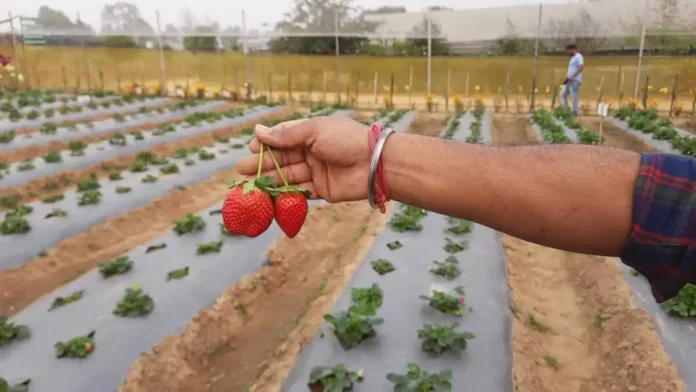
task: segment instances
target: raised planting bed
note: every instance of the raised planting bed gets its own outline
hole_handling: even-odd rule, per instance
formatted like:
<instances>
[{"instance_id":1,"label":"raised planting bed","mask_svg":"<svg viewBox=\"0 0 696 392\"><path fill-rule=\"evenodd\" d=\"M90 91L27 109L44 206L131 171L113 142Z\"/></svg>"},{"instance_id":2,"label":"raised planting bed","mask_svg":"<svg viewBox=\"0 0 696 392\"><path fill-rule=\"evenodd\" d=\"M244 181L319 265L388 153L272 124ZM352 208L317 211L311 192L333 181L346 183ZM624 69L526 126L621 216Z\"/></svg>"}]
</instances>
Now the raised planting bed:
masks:
<instances>
[{"instance_id":1,"label":"raised planting bed","mask_svg":"<svg viewBox=\"0 0 696 392\"><path fill-rule=\"evenodd\" d=\"M113 179L105 178L101 179L85 178L78 181L78 190L64 193L62 199L50 203L38 202L28 204L34 211L18 218L5 218L4 222L13 228L12 232L0 236L0 247L8 250L0 256L0 271L20 266L44 250L55 246L62 240L82 232L93 226L113 217L145 205L176 187L186 186L207 179L215 173L233 167L237 161L248 153L245 149L230 148L230 145L244 145L248 138L230 138L226 143L217 143L211 147L189 150L175 158L164 159L148 152L141 152L139 159ZM175 162L179 170L177 174L165 175L161 174L161 168ZM142 182L149 176L158 177L155 182ZM53 218L55 210L65 212ZM280 120L269 120L269 125ZM287 118L299 118L292 115Z\"/></svg>"},{"instance_id":2,"label":"raised planting bed","mask_svg":"<svg viewBox=\"0 0 696 392\"><path fill-rule=\"evenodd\" d=\"M204 122L191 126L186 123L174 125L159 128L149 131L144 131L85 145L81 152L68 150L52 153L61 157L61 161L52 163L46 160L46 156L32 160L36 169L25 171L16 170L21 162L9 164L9 173L4 172L4 178L0 179L0 187L8 187L22 184L41 177L55 175L64 171L81 169L93 165L102 161L150 149L156 146L184 139L237 125L256 118L266 116L282 109L282 107L257 107L244 111L230 111L228 115L221 115L220 119L213 122Z\"/></svg>"},{"instance_id":3,"label":"raised planting bed","mask_svg":"<svg viewBox=\"0 0 696 392\"><path fill-rule=\"evenodd\" d=\"M622 107L613 113L613 117L609 120L613 125L643 140L646 144L650 145L663 152L693 156L696 155L696 137L685 131L674 128L670 119L660 119L655 111L649 110L633 110L627 107Z\"/></svg>"},{"instance_id":4,"label":"raised planting bed","mask_svg":"<svg viewBox=\"0 0 696 392\"><path fill-rule=\"evenodd\" d=\"M564 132L572 140L571 136L575 133L576 136L579 143L586 144L596 145L600 144L600 139L599 135L586 129L576 121L570 109L562 106L559 106L554 111L554 115L557 120L558 125L562 127Z\"/></svg>"},{"instance_id":5,"label":"raised planting bed","mask_svg":"<svg viewBox=\"0 0 696 392\"><path fill-rule=\"evenodd\" d=\"M531 114L530 119L532 123L532 127L537 135L539 142L554 144L577 143L579 140L577 134L563 127L557 123L550 112L545 109L537 109Z\"/></svg>"},{"instance_id":6,"label":"raised planting bed","mask_svg":"<svg viewBox=\"0 0 696 392\"><path fill-rule=\"evenodd\" d=\"M355 311L356 297L348 288L340 297L316 336L304 349L297 363L288 376L282 390L288 392L307 391L314 367L342 364L354 372L364 368L364 380L355 386L355 391L390 391L406 380L397 376L406 376L408 363L415 363L422 370L442 376L445 385L451 370L451 391L512 391L512 357L510 346L512 315L510 311L510 297L506 277L503 252L497 232L481 225L468 226L431 212L424 216L416 209L393 205L392 217L398 217L376 237L375 243L362 264L353 275L349 287L369 289L376 283L382 292L380 305L373 314ZM439 275L429 271L436 260L443 264L454 263L445 249L446 237L457 243L467 243L467 249L456 253L458 274ZM435 298L434 290L445 293L453 300L452 307L443 307L448 313L435 309L443 304L440 298L423 300L425 296ZM411 214L416 219L412 224L398 225L400 232L390 228L395 221L409 221L402 216ZM383 267L385 259L390 261L395 269L382 275L375 270L376 266ZM390 250L388 244L401 243L401 248ZM353 335L343 334L347 331L356 331ZM331 324L338 325L340 329L334 329ZM353 308L347 315L342 313ZM442 344L436 342L440 336Z\"/></svg>"},{"instance_id":7,"label":"raised planting bed","mask_svg":"<svg viewBox=\"0 0 696 392\"><path fill-rule=\"evenodd\" d=\"M46 131L22 135L17 135L7 143L0 143L0 151L8 151L30 146L40 145L55 141L61 141L65 142L85 136L93 136L133 128L143 124L164 122L199 112L209 111L225 106L226 103L218 101L190 103L184 105L170 105L168 109L161 112L156 110L147 114L131 115L122 122L117 121L112 118L93 122L92 125L78 124L73 127L60 127L43 125Z\"/></svg>"},{"instance_id":8,"label":"raised planting bed","mask_svg":"<svg viewBox=\"0 0 696 392\"><path fill-rule=\"evenodd\" d=\"M143 101L138 101L120 106L113 105L106 108L100 106L96 109L86 108L80 112L66 113L57 113L49 119L42 115L37 118L32 120L21 118L17 121L12 121L9 119L0 119L0 131L6 131L14 129L31 128L37 128L48 121L59 123L65 121L76 121L96 116L103 115L136 111L143 107L155 105L162 105L170 100L167 98L148 98Z\"/></svg>"},{"instance_id":9,"label":"raised planting bed","mask_svg":"<svg viewBox=\"0 0 696 392\"><path fill-rule=\"evenodd\" d=\"M87 109L96 105L98 106L107 103L107 105L121 106L125 104L122 98L114 95L99 97L92 97L85 95L81 95L79 100L77 96L68 97L54 98L47 101L35 100L29 101L25 100L20 103L18 100L12 101L4 101L0 102L0 118L4 119L8 117L8 113L14 108L20 112L24 118L34 117L28 113L35 112L42 118L47 119L55 115L60 113L60 108L67 106L71 108L77 106Z\"/></svg>"}]
</instances>

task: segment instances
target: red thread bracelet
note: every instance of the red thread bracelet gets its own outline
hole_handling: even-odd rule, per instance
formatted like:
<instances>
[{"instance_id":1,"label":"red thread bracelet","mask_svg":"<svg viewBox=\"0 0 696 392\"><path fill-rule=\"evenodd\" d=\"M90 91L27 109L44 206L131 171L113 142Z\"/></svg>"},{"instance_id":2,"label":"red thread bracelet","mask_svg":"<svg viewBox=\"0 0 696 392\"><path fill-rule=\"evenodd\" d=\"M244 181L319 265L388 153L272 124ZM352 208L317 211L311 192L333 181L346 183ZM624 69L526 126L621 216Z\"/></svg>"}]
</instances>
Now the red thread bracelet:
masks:
<instances>
[{"instance_id":1,"label":"red thread bracelet","mask_svg":"<svg viewBox=\"0 0 696 392\"><path fill-rule=\"evenodd\" d=\"M391 194L389 185L384 167L383 156L380 156L378 162L377 169L375 175L375 180L373 186L375 203L379 208L380 212L385 213L386 209L385 203L391 199ZM382 132L382 125L378 123L374 123L368 135L368 140L369 144L370 156L374 153L374 150Z\"/></svg>"}]
</instances>

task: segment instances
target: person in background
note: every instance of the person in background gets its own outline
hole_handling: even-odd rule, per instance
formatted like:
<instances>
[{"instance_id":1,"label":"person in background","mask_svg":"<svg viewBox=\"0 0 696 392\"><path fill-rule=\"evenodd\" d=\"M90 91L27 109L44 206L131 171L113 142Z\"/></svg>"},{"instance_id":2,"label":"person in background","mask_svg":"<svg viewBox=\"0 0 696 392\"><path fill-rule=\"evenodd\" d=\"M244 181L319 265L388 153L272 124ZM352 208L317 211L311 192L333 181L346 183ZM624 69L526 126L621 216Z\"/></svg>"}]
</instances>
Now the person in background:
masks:
<instances>
[{"instance_id":1,"label":"person in background","mask_svg":"<svg viewBox=\"0 0 696 392\"><path fill-rule=\"evenodd\" d=\"M579 116L579 90L583 80L582 73L584 69L584 58L581 53L578 52L577 46L573 44L568 44L566 48L568 54L571 58L569 65L565 82L565 86L562 94L565 107L570 107L568 101L568 95L571 94L573 101L573 106L572 108L574 115Z\"/></svg>"}]
</instances>

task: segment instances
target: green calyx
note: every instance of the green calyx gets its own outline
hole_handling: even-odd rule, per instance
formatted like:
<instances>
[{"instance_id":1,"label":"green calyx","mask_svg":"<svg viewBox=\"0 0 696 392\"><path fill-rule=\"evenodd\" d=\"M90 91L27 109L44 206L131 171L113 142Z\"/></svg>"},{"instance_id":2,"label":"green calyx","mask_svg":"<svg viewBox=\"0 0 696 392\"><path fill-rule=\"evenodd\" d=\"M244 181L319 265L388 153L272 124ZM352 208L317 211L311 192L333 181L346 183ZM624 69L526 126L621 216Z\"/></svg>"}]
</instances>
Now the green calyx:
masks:
<instances>
[{"instance_id":1,"label":"green calyx","mask_svg":"<svg viewBox=\"0 0 696 392\"><path fill-rule=\"evenodd\" d=\"M236 180L227 183L230 189L240 186L243 186L243 194L247 194L255 190L261 190L273 196L277 196L284 193L290 193L294 192L303 194L307 199L310 195L310 192L305 189L289 185L278 187L274 187L274 178L270 176L266 176L251 180L244 180L240 181Z\"/></svg>"}]
</instances>

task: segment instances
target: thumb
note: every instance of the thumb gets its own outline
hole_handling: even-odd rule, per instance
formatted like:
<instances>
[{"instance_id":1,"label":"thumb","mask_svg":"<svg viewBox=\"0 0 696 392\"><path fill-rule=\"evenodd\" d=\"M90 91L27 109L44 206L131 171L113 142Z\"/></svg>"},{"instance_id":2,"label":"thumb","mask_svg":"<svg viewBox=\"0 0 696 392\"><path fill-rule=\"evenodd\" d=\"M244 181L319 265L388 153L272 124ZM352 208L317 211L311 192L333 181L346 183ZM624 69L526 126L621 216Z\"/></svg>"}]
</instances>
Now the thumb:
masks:
<instances>
[{"instance_id":1,"label":"thumb","mask_svg":"<svg viewBox=\"0 0 696 392\"><path fill-rule=\"evenodd\" d=\"M301 119L281 123L271 128L258 124L255 129L255 134L259 141L271 147L287 149L290 148L302 147L310 140L314 132L313 122L308 119Z\"/></svg>"}]
</instances>

